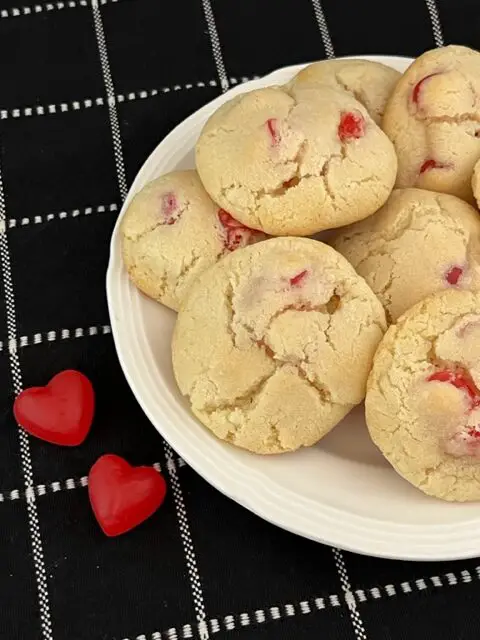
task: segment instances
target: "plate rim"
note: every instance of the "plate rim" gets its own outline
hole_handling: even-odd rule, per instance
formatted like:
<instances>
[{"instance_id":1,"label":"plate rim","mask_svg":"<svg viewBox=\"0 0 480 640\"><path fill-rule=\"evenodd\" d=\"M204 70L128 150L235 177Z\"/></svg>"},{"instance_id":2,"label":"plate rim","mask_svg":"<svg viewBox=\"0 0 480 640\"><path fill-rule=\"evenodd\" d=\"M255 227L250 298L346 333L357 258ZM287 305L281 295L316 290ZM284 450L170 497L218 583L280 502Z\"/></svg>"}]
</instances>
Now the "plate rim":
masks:
<instances>
[{"instance_id":1,"label":"plate rim","mask_svg":"<svg viewBox=\"0 0 480 640\"><path fill-rule=\"evenodd\" d=\"M306 506L302 518L296 512L295 524L288 516L288 500L281 500L285 504L280 508L278 496L273 490L277 483L265 484L265 476L260 476L256 483L252 483L252 471L249 469L248 484L239 480L240 474L223 473L221 466L213 465L216 473L209 473L209 465L217 456L213 455L208 464L202 466L184 440L164 428L167 423L152 412L150 399L154 403L155 399L135 381L138 366L131 354L131 344L139 344L144 335L134 331L131 336L130 345L124 344L120 322L115 313L122 295L115 291L115 281L122 266L117 246L121 220L130 201L141 185L155 157L193 123L208 115L228 97L247 91L271 79L273 84L276 74L294 73L311 63L303 63L279 68L262 77L239 84L207 103L180 123L161 140L148 156L132 182L113 229L109 247L109 258L106 276L107 301L115 349L125 378L142 410L157 431L200 476L217 490L263 519L294 534L328 545L361 554L384 558L421 561L468 559L480 554L480 544L471 546L471 541L476 539L475 533L480 533L480 517L460 524L438 524L433 526L444 535L437 541L433 540L431 530L426 535L424 526L396 523L389 527L382 523L385 536L385 528L392 529L383 540L376 540L373 534L380 532L371 527L374 519L342 511L324 504L322 516L317 524L307 517L309 503L313 508L316 504L313 500L304 497L302 501ZM381 62L412 63L414 58L403 56L377 55L343 56L336 59L363 59ZM269 502L261 497L261 492L273 494ZM282 498L288 498L288 493L282 488ZM418 539L429 538L419 545ZM244 463L237 460L237 465L245 467ZM298 501L298 495L292 492L292 496ZM460 529L465 529L459 537Z\"/></svg>"}]
</instances>

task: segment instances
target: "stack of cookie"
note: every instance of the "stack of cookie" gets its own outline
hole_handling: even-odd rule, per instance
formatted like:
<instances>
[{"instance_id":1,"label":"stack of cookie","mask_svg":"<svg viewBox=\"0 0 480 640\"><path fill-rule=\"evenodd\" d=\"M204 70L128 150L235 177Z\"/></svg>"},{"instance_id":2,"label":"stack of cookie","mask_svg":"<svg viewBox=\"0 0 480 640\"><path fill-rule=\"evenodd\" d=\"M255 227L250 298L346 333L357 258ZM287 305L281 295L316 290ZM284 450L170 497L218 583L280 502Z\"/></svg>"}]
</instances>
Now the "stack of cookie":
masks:
<instances>
[{"instance_id":1,"label":"stack of cookie","mask_svg":"<svg viewBox=\"0 0 480 640\"><path fill-rule=\"evenodd\" d=\"M480 215L474 207L474 191L480 188L480 115L480 53L456 45L422 54L403 75L379 63L362 60L324 61L307 66L287 84L243 93L223 104L206 122L196 146L196 170L169 173L152 182L134 197L122 221L124 262L133 281L145 294L178 311L172 346L174 372L181 392L188 397L194 415L219 438L256 453L284 453L315 444L366 397L366 419L373 440L399 473L427 493L451 500L480 500L480 292L480 229ZM333 234L326 245L316 234L329 230Z\"/></svg>"}]
</instances>

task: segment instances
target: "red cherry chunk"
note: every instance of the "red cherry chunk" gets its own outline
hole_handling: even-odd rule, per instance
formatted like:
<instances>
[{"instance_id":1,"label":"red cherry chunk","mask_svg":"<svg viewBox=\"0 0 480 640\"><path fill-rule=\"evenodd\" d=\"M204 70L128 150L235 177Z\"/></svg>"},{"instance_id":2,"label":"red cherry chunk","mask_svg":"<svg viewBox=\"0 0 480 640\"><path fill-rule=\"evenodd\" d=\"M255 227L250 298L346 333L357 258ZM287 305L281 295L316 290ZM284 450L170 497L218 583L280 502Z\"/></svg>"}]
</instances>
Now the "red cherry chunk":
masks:
<instances>
[{"instance_id":1,"label":"red cherry chunk","mask_svg":"<svg viewBox=\"0 0 480 640\"><path fill-rule=\"evenodd\" d=\"M456 388L464 391L469 397L473 405L476 406L480 405L480 393L474 382L468 372L460 368L452 371L447 369L438 371L427 378L427 381L433 381L446 382L452 385Z\"/></svg>"},{"instance_id":2,"label":"red cherry chunk","mask_svg":"<svg viewBox=\"0 0 480 640\"><path fill-rule=\"evenodd\" d=\"M338 128L338 135L341 141L348 141L352 139L357 139L363 137L365 134L365 120L360 112L345 112L341 114L340 122Z\"/></svg>"},{"instance_id":3,"label":"red cherry chunk","mask_svg":"<svg viewBox=\"0 0 480 640\"><path fill-rule=\"evenodd\" d=\"M455 267L450 268L446 274L445 277L446 281L451 285L457 285L459 281L463 274L463 270L462 268L458 266L453 266Z\"/></svg>"},{"instance_id":4,"label":"red cherry chunk","mask_svg":"<svg viewBox=\"0 0 480 640\"><path fill-rule=\"evenodd\" d=\"M161 213L164 219L164 224L171 225L175 223L179 218L179 216L174 214L177 212L178 206L177 198L173 192L168 192L162 196L161 207Z\"/></svg>"},{"instance_id":5,"label":"red cherry chunk","mask_svg":"<svg viewBox=\"0 0 480 640\"><path fill-rule=\"evenodd\" d=\"M426 159L422 165L421 165L419 173L422 174L429 171L433 169L442 169L449 168L449 165L439 162L433 159Z\"/></svg>"},{"instance_id":6,"label":"red cherry chunk","mask_svg":"<svg viewBox=\"0 0 480 640\"><path fill-rule=\"evenodd\" d=\"M278 145L280 141L280 135L278 129L278 120L275 118L271 118L267 120L266 124L268 132L271 138L272 145Z\"/></svg>"},{"instance_id":7,"label":"red cherry chunk","mask_svg":"<svg viewBox=\"0 0 480 640\"><path fill-rule=\"evenodd\" d=\"M434 76L439 75L438 73L433 73L426 76L419 81L414 87L412 93L412 101L416 104L418 104L419 99L421 90L422 90L424 83Z\"/></svg>"},{"instance_id":8,"label":"red cherry chunk","mask_svg":"<svg viewBox=\"0 0 480 640\"><path fill-rule=\"evenodd\" d=\"M244 225L231 216L229 213L222 209L220 209L218 213L218 218L224 229L225 235L225 248L230 251L232 251L242 246L249 245L254 235L260 233Z\"/></svg>"},{"instance_id":9,"label":"red cherry chunk","mask_svg":"<svg viewBox=\"0 0 480 640\"><path fill-rule=\"evenodd\" d=\"M299 273L290 279L290 285L293 287L297 287L302 286L303 282L309 272L306 270L304 270Z\"/></svg>"}]
</instances>

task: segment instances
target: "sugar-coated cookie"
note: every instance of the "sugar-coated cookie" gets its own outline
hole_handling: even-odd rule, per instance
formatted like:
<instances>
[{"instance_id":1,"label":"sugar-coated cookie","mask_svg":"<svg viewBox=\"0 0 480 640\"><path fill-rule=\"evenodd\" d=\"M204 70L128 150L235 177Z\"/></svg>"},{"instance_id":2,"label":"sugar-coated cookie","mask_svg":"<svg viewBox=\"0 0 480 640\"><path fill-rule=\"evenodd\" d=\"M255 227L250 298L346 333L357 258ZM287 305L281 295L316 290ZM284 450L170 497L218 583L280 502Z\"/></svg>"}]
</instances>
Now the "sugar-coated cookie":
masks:
<instances>
[{"instance_id":1,"label":"sugar-coated cookie","mask_svg":"<svg viewBox=\"0 0 480 640\"><path fill-rule=\"evenodd\" d=\"M178 315L172 343L173 368L181 393L188 397L193 412L218 438L257 453L270 454L290 451L315 444L364 398L366 382L375 350L386 328L384 309L366 283L343 257L327 245L311 239L287 237L271 239L237 251L223 259L197 279Z\"/></svg>"},{"instance_id":2,"label":"sugar-coated cookie","mask_svg":"<svg viewBox=\"0 0 480 640\"><path fill-rule=\"evenodd\" d=\"M398 158L398 168L397 187L414 186L455 195L472 202L471 179L474 165L480 157L480 53L465 47L452 45L426 52L415 60L399 80L387 104L383 121L383 129L394 143Z\"/></svg>"},{"instance_id":3,"label":"sugar-coated cookie","mask_svg":"<svg viewBox=\"0 0 480 640\"><path fill-rule=\"evenodd\" d=\"M196 146L197 170L208 193L223 209L235 211L236 217L244 224L273 235L307 235L353 222L371 214L385 202L395 182L397 162L393 146L362 105L343 90L325 86L321 91L309 88L293 89L290 93L279 87L264 88L237 96L225 104L207 121Z\"/></svg>"},{"instance_id":4,"label":"sugar-coated cookie","mask_svg":"<svg viewBox=\"0 0 480 640\"><path fill-rule=\"evenodd\" d=\"M396 325L390 327L378 349L368 384L366 400L366 417L370 435L385 457L404 478L427 494L451 501L469 501L480 500L480 293L450 290L430 296L403 315Z\"/></svg>"},{"instance_id":5,"label":"sugar-coated cookie","mask_svg":"<svg viewBox=\"0 0 480 640\"><path fill-rule=\"evenodd\" d=\"M337 60L325 60L308 65L297 74L288 85L289 89L293 88L329 85L347 91L363 105L377 124L380 125L382 120L386 103L401 75L398 71L386 65L374 61L358 59L339 59Z\"/></svg>"},{"instance_id":6,"label":"sugar-coated cookie","mask_svg":"<svg viewBox=\"0 0 480 640\"><path fill-rule=\"evenodd\" d=\"M266 238L264 234L244 226L214 203L204 189L195 170L172 172L150 182L133 198L122 221L121 230L124 262L131 279L144 293L167 306L177 310L195 278L224 255L238 248Z\"/></svg>"},{"instance_id":7,"label":"sugar-coated cookie","mask_svg":"<svg viewBox=\"0 0 480 640\"><path fill-rule=\"evenodd\" d=\"M394 190L386 204L374 215L363 221L345 228L331 241L333 246L348 259L357 271L367 282L382 302L390 320L394 321L410 307L432 293L449 288L480 290L480 214L472 206L454 196L414 188Z\"/></svg>"}]
</instances>

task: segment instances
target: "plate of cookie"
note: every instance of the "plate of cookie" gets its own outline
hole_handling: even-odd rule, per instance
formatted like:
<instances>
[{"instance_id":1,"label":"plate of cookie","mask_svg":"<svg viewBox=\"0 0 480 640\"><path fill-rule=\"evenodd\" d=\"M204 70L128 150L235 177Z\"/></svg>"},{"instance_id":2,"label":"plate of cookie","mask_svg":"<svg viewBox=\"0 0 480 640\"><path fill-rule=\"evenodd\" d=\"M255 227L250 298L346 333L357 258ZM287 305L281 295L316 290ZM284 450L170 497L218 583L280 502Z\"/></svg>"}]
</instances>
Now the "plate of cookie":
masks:
<instances>
[{"instance_id":1,"label":"plate of cookie","mask_svg":"<svg viewBox=\"0 0 480 640\"><path fill-rule=\"evenodd\" d=\"M152 151L132 185L113 232L107 278L107 295L115 344L125 376L148 419L185 461L218 490L273 524L313 540L373 556L419 560L467 558L480 555L480 325L480 215L475 197L480 191L480 53L459 45L424 52L417 60L386 56L360 56L287 67L228 91L183 121Z\"/></svg>"}]
</instances>

